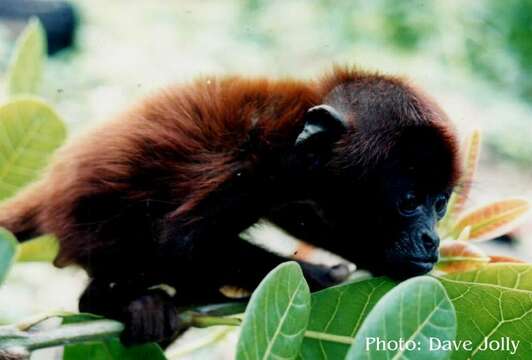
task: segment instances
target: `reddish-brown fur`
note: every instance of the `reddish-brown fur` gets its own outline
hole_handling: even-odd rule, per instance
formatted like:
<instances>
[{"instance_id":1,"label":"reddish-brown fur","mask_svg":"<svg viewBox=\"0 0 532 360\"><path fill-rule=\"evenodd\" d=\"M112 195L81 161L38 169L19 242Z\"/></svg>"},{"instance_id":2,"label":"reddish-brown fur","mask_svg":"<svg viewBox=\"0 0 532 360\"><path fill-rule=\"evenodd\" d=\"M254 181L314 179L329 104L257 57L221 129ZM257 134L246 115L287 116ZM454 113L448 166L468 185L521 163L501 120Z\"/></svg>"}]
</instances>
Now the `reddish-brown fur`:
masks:
<instances>
[{"instance_id":1,"label":"reddish-brown fur","mask_svg":"<svg viewBox=\"0 0 532 360\"><path fill-rule=\"evenodd\" d=\"M265 79L250 80L232 77L223 79L203 78L187 86L170 88L151 98L127 112L80 138L76 138L58 152L56 159L43 179L3 206L0 212L0 223L15 232L22 232L24 228L37 228L39 232L56 234L61 241L61 252L56 264L63 265L75 262L93 247L80 236L70 218L70 211L80 198L112 190L123 192L132 200L146 200L151 198L150 188L135 188L126 180L140 167L146 165L168 169L169 178L153 179L152 187L157 187L159 182L172 183L172 199L179 199L180 203L172 215L185 214L236 171L246 166L239 158L238 150L247 140L253 126L262 128L255 139L267 147L286 141L296 134L299 119L308 108L317 103L318 97L306 83L292 81L271 82ZM252 163L258 159L251 157L243 162Z\"/></svg>"}]
</instances>

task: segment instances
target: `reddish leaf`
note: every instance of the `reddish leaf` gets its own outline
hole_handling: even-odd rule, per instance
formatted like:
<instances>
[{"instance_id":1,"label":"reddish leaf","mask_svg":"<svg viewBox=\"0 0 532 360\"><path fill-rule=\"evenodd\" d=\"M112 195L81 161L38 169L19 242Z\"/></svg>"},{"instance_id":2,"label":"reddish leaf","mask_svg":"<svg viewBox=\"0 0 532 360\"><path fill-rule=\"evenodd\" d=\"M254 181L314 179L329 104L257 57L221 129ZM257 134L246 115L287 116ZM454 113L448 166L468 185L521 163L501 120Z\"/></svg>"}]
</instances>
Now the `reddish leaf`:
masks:
<instances>
[{"instance_id":1,"label":"reddish leaf","mask_svg":"<svg viewBox=\"0 0 532 360\"><path fill-rule=\"evenodd\" d=\"M526 261L516 258L509 256L500 256L494 255L489 257L490 259L490 263L526 263Z\"/></svg>"},{"instance_id":2,"label":"reddish leaf","mask_svg":"<svg viewBox=\"0 0 532 360\"><path fill-rule=\"evenodd\" d=\"M467 139L464 148L464 163L463 170L464 172L460 181L460 186L453 193L450 198L447 213L440 223L441 229L448 229L463 210L470 193L472 183L476 172L480 152L481 138L480 130L474 130Z\"/></svg>"},{"instance_id":3,"label":"reddish leaf","mask_svg":"<svg viewBox=\"0 0 532 360\"><path fill-rule=\"evenodd\" d=\"M530 210L530 204L527 200L521 199L507 199L492 203L472 211L466 214L458 220L451 232L451 237L456 238L468 226L472 227L469 235L470 240L481 241L491 239L505 234L511 231L520 224L524 217Z\"/></svg>"},{"instance_id":4,"label":"reddish leaf","mask_svg":"<svg viewBox=\"0 0 532 360\"><path fill-rule=\"evenodd\" d=\"M458 272L462 272L477 269L489 263L490 258L484 254L484 252L469 242L453 240L443 242L440 248L440 259L436 267L439 270L447 273Z\"/></svg>"}]
</instances>

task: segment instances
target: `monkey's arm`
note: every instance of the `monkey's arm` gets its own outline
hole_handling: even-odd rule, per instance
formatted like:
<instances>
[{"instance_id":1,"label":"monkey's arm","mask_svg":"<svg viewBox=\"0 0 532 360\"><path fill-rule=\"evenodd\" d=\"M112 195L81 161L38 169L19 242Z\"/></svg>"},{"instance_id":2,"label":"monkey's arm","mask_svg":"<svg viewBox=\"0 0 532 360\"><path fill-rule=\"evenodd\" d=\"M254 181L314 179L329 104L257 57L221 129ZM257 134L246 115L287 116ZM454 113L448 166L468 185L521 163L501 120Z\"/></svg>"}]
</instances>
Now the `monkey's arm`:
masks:
<instances>
[{"instance_id":1,"label":"monkey's arm","mask_svg":"<svg viewBox=\"0 0 532 360\"><path fill-rule=\"evenodd\" d=\"M270 271L282 262L291 260L284 257L273 253L261 247L252 244L241 239L235 239L230 248L231 252L228 257L224 262L224 275L226 284L243 288L249 290L253 290L266 275ZM330 268L326 266L318 265L298 260L311 291L316 291L337 284L346 279L349 274L347 267L341 265Z\"/></svg>"},{"instance_id":2,"label":"monkey's arm","mask_svg":"<svg viewBox=\"0 0 532 360\"><path fill-rule=\"evenodd\" d=\"M332 228L326 221L321 214L319 209L314 203L307 201L301 201L299 202L293 202L274 209L266 216L267 219L291 235L303 241L319 246L332 236Z\"/></svg>"}]
</instances>

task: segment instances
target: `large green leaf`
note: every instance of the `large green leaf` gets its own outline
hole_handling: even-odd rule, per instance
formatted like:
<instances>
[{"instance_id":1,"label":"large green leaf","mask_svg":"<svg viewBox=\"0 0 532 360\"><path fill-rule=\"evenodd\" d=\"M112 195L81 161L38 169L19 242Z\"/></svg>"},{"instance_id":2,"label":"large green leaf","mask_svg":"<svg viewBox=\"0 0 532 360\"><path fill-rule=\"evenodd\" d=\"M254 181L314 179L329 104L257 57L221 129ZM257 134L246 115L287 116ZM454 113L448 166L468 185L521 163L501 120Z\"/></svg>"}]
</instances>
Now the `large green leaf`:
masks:
<instances>
[{"instance_id":1,"label":"large green leaf","mask_svg":"<svg viewBox=\"0 0 532 360\"><path fill-rule=\"evenodd\" d=\"M237 359L241 360L260 359L294 359L298 354L309 319L310 311L310 292L299 265L294 262L288 262L278 266L266 276L252 295L246 311L237 348Z\"/></svg>"},{"instance_id":2,"label":"large green leaf","mask_svg":"<svg viewBox=\"0 0 532 360\"><path fill-rule=\"evenodd\" d=\"M21 187L35 179L46 164L51 153L64 141L66 134L65 126L57 114L45 102L32 98L17 98L0 107L0 201L12 195Z\"/></svg>"},{"instance_id":3,"label":"large green leaf","mask_svg":"<svg viewBox=\"0 0 532 360\"><path fill-rule=\"evenodd\" d=\"M500 263L486 266L480 269L463 273L455 273L438 278L445 287L456 309L458 325L456 340L470 340L472 345L470 350L462 348L452 354L452 359L532 359L532 264L504 264ZM500 344L507 340L520 342L514 354L504 349L492 351L483 347L485 340Z\"/></svg>"},{"instance_id":4,"label":"large green leaf","mask_svg":"<svg viewBox=\"0 0 532 360\"><path fill-rule=\"evenodd\" d=\"M14 260L17 248L17 241L15 237L8 231L0 227L0 284L4 280L7 273Z\"/></svg>"},{"instance_id":5,"label":"large green leaf","mask_svg":"<svg viewBox=\"0 0 532 360\"><path fill-rule=\"evenodd\" d=\"M312 307L310 320L299 357L301 359L343 359L348 351L361 324L378 300L395 286L395 282L383 277L335 286L315 293L311 295L311 301Z\"/></svg>"},{"instance_id":6,"label":"large green leaf","mask_svg":"<svg viewBox=\"0 0 532 360\"><path fill-rule=\"evenodd\" d=\"M32 19L29 24L22 33L17 41L13 56L12 56L7 78L7 91L9 95L24 94L35 94L39 85L42 73L43 61L46 51L46 44L45 33L40 23L37 19Z\"/></svg>"},{"instance_id":7,"label":"large green leaf","mask_svg":"<svg viewBox=\"0 0 532 360\"><path fill-rule=\"evenodd\" d=\"M63 360L91 360L93 359L102 360L165 360L166 358L160 347L156 343L151 343L129 347L124 347L116 336L112 336L100 341L93 341L66 345L64 349ZM70 324L81 323L99 318L99 317L87 314L78 314L64 317L63 324Z\"/></svg>"},{"instance_id":8,"label":"large green leaf","mask_svg":"<svg viewBox=\"0 0 532 360\"><path fill-rule=\"evenodd\" d=\"M389 292L380 300L367 317L357 334L346 359L350 360L369 359L446 359L450 353L440 349L430 349L430 340L434 338L440 341L454 341L456 330L456 318L454 308L443 287L437 280L429 277L418 277L406 281L397 286ZM402 341L406 346L396 346Z\"/></svg>"}]
</instances>

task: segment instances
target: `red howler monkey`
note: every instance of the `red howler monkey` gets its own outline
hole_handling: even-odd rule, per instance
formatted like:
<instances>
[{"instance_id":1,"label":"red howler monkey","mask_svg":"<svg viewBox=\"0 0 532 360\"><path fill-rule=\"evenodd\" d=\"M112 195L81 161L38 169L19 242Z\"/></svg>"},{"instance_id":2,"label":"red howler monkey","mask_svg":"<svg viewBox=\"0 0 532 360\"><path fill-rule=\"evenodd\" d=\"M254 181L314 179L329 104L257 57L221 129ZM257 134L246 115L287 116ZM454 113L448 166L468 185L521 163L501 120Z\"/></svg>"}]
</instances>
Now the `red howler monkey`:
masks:
<instances>
[{"instance_id":1,"label":"red howler monkey","mask_svg":"<svg viewBox=\"0 0 532 360\"><path fill-rule=\"evenodd\" d=\"M127 343L171 340L180 326L175 307L221 300L220 286L228 284L252 290L265 274L286 259L241 240L238 234L261 218L269 219L301 239L339 254L363 268L400 278L427 273L437 260L439 239L434 224L444 214L449 194L459 177L456 135L443 111L422 92L399 78L336 67L331 73L314 82L239 78L204 78L193 83L164 91L62 148L44 177L0 207L0 224L15 233L21 241L45 232L57 235L61 246L55 265L81 264L92 279L80 300L80 310L119 319L127 325L122 338ZM336 270L300 262L312 290L335 284L341 277ZM164 283L177 289L174 297L152 287Z\"/></svg>"}]
</instances>

